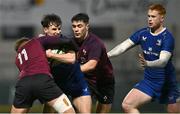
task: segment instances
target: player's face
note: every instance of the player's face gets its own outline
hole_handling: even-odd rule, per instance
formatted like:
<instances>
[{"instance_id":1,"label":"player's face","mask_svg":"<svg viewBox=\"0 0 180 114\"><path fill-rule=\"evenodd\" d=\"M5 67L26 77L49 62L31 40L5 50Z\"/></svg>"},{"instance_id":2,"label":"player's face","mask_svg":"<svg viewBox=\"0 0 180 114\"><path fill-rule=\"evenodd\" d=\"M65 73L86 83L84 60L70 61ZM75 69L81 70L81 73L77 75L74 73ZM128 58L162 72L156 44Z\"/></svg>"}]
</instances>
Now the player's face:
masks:
<instances>
[{"instance_id":1,"label":"player's face","mask_svg":"<svg viewBox=\"0 0 180 114\"><path fill-rule=\"evenodd\" d=\"M89 25L90 24L85 23L82 21L73 21L72 24L72 28L74 35L75 38L80 39L85 39L88 33Z\"/></svg>"},{"instance_id":2,"label":"player's face","mask_svg":"<svg viewBox=\"0 0 180 114\"><path fill-rule=\"evenodd\" d=\"M157 29L161 26L162 26L162 24L164 20L164 16L160 15L158 11L154 10L148 10L148 25L150 28Z\"/></svg>"},{"instance_id":3,"label":"player's face","mask_svg":"<svg viewBox=\"0 0 180 114\"><path fill-rule=\"evenodd\" d=\"M61 26L60 25L58 26L54 24L50 24L49 27L44 28L44 31L46 35L53 36L59 36L61 33Z\"/></svg>"}]
</instances>

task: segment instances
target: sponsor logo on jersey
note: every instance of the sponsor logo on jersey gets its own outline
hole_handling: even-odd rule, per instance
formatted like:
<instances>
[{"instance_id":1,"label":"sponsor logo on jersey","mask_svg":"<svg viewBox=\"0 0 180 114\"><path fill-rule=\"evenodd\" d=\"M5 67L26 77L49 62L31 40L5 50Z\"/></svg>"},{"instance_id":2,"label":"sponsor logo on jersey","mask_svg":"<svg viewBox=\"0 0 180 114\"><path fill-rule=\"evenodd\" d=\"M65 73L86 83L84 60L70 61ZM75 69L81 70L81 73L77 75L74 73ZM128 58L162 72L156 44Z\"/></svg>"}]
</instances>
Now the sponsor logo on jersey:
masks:
<instances>
[{"instance_id":1,"label":"sponsor logo on jersey","mask_svg":"<svg viewBox=\"0 0 180 114\"><path fill-rule=\"evenodd\" d=\"M159 54L157 53L151 51L153 51L152 47L148 47L148 50L143 50L144 53L148 55L152 55L159 56Z\"/></svg>"},{"instance_id":2,"label":"sponsor logo on jersey","mask_svg":"<svg viewBox=\"0 0 180 114\"><path fill-rule=\"evenodd\" d=\"M145 41L146 41L147 37L142 36L142 40Z\"/></svg>"},{"instance_id":3,"label":"sponsor logo on jersey","mask_svg":"<svg viewBox=\"0 0 180 114\"><path fill-rule=\"evenodd\" d=\"M148 50L151 51L152 51L152 47L149 47Z\"/></svg>"}]
</instances>

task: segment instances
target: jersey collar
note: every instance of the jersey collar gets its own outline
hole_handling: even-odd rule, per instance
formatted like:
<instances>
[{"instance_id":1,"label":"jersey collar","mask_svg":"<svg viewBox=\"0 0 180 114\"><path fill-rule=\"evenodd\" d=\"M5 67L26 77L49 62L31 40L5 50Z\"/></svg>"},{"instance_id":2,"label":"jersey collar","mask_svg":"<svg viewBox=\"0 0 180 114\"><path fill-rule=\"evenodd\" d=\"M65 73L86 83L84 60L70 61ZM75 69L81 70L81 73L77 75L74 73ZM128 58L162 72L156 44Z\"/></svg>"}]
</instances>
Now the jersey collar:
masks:
<instances>
[{"instance_id":1,"label":"jersey collar","mask_svg":"<svg viewBox=\"0 0 180 114\"><path fill-rule=\"evenodd\" d=\"M152 33L151 30L150 28L150 34L154 36L157 36L166 30L166 27L164 27L160 32L156 33Z\"/></svg>"}]
</instances>

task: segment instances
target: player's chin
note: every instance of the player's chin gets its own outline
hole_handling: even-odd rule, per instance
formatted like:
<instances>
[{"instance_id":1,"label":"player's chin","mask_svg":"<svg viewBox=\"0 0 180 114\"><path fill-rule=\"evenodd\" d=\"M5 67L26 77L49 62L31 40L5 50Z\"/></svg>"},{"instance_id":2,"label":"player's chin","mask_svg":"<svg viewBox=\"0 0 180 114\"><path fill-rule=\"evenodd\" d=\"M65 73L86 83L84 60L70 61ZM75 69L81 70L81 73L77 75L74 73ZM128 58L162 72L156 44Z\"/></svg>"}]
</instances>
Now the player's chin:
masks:
<instances>
[{"instance_id":1,"label":"player's chin","mask_svg":"<svg viewBox=\"0 0 180 114\"><path fill-rule=\"evenodd\" d=\"M80 35L75 35L75 38L78 38L76 39L80 38Z\"/></svg>"},{"instance_id":2,"label":"player's chin","mask_svg":"<svg viewBox=\"0 0 180 114\"><path fill-rule=\"evenodd\" d=\"M52 36L55 36L59 37L61 35L59 34L55 34Z\"/></svg>"},{"instance_id":3,"label":"player's chin","mask_svg":"<svg viewBox=\"0 0 180 114\"><path fill-rule=\"evenodd\" d=\"M148 24L149 29L150 28L153 28L153 24Z\"/></svg>"}]
</instances>

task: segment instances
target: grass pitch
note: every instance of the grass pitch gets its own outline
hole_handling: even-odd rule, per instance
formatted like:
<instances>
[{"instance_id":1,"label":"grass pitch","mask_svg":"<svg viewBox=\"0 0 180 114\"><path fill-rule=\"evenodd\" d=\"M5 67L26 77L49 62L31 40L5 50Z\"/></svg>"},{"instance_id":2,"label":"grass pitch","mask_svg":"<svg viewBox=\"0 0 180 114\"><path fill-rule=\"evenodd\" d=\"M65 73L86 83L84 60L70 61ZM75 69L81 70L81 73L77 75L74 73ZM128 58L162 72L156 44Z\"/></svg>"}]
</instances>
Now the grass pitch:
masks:
<instances>
[{"instance_id":1,"label":"grass pitch","mask_svg":"<svg viewBox=\"0 0 180 114\"><path fill-rule=\"evenodd\" d=\"M43 105L33 105L33 106L30 111L30 113L42 113L43 107ZM0 113L10 113L11 107L10 105L0 105Z\"/></svg>"}]
</instances>

